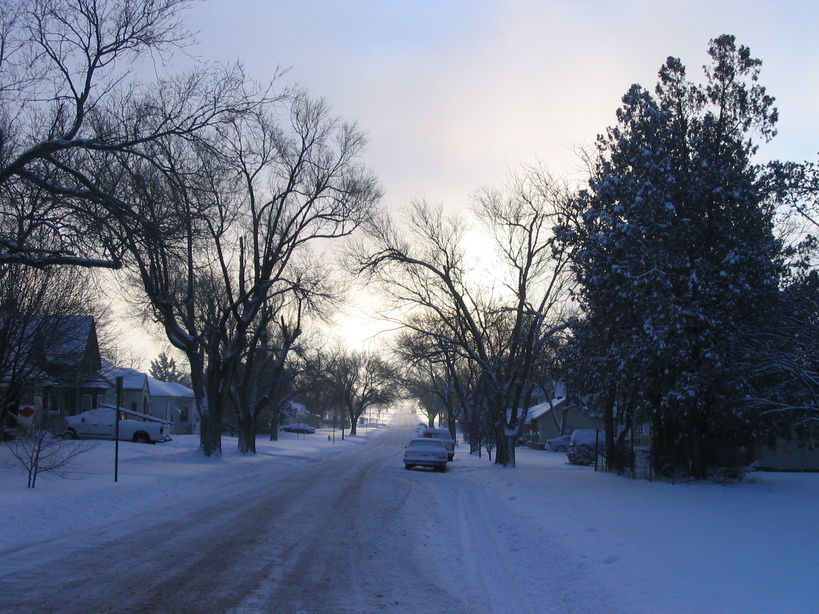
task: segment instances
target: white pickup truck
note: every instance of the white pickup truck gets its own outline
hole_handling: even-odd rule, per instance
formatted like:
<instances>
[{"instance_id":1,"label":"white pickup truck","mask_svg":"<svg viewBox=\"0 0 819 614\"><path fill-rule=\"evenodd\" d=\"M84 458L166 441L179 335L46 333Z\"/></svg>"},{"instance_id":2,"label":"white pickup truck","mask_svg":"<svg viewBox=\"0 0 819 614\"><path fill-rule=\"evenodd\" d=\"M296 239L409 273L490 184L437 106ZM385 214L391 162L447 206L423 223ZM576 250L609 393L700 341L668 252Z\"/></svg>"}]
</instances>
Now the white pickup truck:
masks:
<instances>
[{"instance_id":1,"label":"white pickup truck","mask_svg":"<svg viewBox=\"0 0 819 614\"><path fill-rule=\"evenodd\" d=\"M112 407L102 407L71 416L65 418L67 427L61 436L65 439L115 439L115 428L116 410ZM167 422L155 420L148 421L129 419L119 419L119 440L132 441L138 443L156 443L170 440Z\"/></svg>"}]
</instances>

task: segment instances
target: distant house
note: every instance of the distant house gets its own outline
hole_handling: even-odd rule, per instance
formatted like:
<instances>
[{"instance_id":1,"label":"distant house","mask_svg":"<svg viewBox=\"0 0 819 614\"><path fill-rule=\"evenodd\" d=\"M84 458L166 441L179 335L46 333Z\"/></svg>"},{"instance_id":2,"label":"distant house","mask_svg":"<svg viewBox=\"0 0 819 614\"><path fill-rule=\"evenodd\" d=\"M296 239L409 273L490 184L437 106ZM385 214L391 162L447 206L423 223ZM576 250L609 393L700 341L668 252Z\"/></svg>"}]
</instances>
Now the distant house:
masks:
<instances>
[{"instance_id":1,"label":"distant house","mask_svg":"<svg viewBox=\"0 0 819 614\"><path fill-rule=\"evenodd\" d=\"M196 410L194 393L191 389L181 384L172 382L163 382L146 375L151 398L150 411L152 416L171 422L171 434L187 434L196 432L198 421L198 414Z\"/></svg>"},{"instance_id":2,"label":"distant house","mask_svg":"<svg viewBox=\"0 0 819 614\"><path fill-rule=\"evenodd\" d=\"M169 422L171 426L170 434L186 434L194 432L198 416L195 410L195 399L193 391L182 384L160 381L147 374L134 369L117 367L107 365L104 370L108 379L114 384L118 376L123 378L120 406L130 410ZM111 405L116 405L116 387L112 386L106 396L106 402Z\"/></svg>"},{"instance_id":3,"label":"distant house","mask_svg":"<svg viewBox=\"0 0 819 614\"><path fill-rule=\"evenodd\" d=\"M563 435L570 435L575 429L604 429L604 421L600 418L593 418L583 415L576 404L570 402L566 396L550 399L528 409L526 422L534 436L534 441L545 444L547 440Z\"/></svg>"},{"instance_id":4,"label":"distant house","mask_svg":"<svg viewBox=\"0 0 819 614\"><path fill-rule=\"evenodd\" d=\"M103 361L103 373L112 385L106 393L105 402L112 406L117 406L117 398L116 381L118 377L122 377L122 389L120 393L119 406L140 414L150 414L151 398L148 381L148 376L144 373L131 368L117 367Z\"/></svg>"},{"instance_id":5,"label":"distant house","mask_svg":"<svg viewBox=\"0 0 819 614\"><path fill-rule=\"evenodd\" d=\"M762 469L778 471L809 471L814 472L819 471L819 433L814 429L804 441L795 436L789 440L782 438L772 438L768 441L759 442L755 445L754 458L757 465Z\"/></svg>"}]
</instances>

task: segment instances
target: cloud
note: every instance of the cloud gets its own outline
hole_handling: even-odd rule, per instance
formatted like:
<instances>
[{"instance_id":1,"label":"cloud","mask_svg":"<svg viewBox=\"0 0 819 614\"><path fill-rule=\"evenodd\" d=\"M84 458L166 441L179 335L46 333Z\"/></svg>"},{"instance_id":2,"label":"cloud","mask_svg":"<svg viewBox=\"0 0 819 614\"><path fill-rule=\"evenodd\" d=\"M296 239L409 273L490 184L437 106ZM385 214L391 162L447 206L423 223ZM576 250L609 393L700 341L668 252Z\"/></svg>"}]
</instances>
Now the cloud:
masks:
<instances>
[{"instance_id":1,"label":"cloud","mask_svg":"<svg viewBox=\"0 0 819 614\"><path fill-rule=\"evenodd\" d=\"M414 195L427 194L431 199L464 204L476 187L499 182L508 169L540 159L559 172L569 172L579 164L572 147L590 143L612 123L621 97L635 81L653 89L657 71L668 55L680 56L694 79L700 78L709 39L730 32L764 61L762 81L779 101L782 119L777 146L778 157L801 159L812 156L819 142L819 125L812 110L817 92L816 62L819 46L809 27L817 22L817 8L812 3L761 1L686 2L622 1L394 1L363 0L348 2L307 0L278 2L213 0L190 11L202 39L201 54L228 59L242 57L250 73L264 79L278 65L294 67L288 77L327 99L339 114L358 123L371 136L366 158L383 181L389 203L404 204Z\"/></svg>"}]
</instances>

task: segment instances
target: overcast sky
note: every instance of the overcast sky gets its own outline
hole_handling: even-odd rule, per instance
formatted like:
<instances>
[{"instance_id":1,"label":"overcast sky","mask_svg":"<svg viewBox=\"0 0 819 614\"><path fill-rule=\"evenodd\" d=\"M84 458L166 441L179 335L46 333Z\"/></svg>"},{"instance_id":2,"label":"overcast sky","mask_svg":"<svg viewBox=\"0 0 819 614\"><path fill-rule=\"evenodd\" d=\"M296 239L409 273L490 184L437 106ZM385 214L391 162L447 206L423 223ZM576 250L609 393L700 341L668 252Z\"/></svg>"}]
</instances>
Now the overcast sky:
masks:
<instances>
[{"instance_id":1,"label":"overcast sky","mask_svg":"<svg viewBox=\"0 0 819 614\"><path fill-rule=\"evenodd\" d=\"M339 115L356 122L370 137L365 159L382 181L388 207L403 206L416 195L459 208L479 186L499 184L508 170L540 160L557 173L571 175L580 168L574 148L589 144L613 122L621 97L633 82L654 89L658 69L669 55L681 58L691 78L700 81L709 40L727 32L763 61L761 82L776 99L780 113L779 136L761 152L766 157L796 160L815 159L819 146L819 36L819 3L811 0L667 0L625 1L605 0L206 0L190 9L188 23L198 34L197 53L206 59L241 60L252 77L267 80L278 66L291 68L283 83L297 82L328 101Z\"/></svg>"},{"instance_id":2,"label":"overcast sky","mask_svg":"<svg viewBox=\"0 0 819 614\"><path fill-rule=\"evenodd\" d=\"M386 190L384 204L395 209L420 196L456 209L468 205L470 195L479 187L500 184L509 170L541 161L557 174L580 177L576 147L588 145L613 122L622 96L634 82L653 89L659 68L670 54L682 59L692 80L701 80L709 40L727 32L763 61L761 79L780 110L779 136L760 152L766 158L816 161L819 148L819 36L819 3L812 0L630 0L207 0L193 4L187 15L189 27L198 33L199 44L191 50L205 60L242 61L251 77L266 82L279 67L290 68L281 85L298 83L329 102L338 115L357 122L370 138L365 157ZM369 327L365 312L346 317L349 340Z\"/></svg>"}]
</instances>

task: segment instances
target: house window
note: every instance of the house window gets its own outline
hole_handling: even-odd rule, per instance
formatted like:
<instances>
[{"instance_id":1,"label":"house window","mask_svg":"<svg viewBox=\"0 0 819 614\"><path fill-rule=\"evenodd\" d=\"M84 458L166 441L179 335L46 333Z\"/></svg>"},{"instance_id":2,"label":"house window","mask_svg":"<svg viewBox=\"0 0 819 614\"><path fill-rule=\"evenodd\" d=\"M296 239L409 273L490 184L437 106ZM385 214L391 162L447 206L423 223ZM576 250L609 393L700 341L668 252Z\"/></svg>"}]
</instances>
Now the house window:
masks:
<instances>
[{"instance_id":1,"label":"house window","mask_svg":"<svg viewBox=\"0 0 819 614\"><path fill-rule=\"evenodd\" d=\"M180 414L180 419L179 417L180 422L187 422L189 419L189 411L188 407L185 407L181 409Z\"/></svg>"},{"instance_id":2,"label":"house window","mask_svg":"<svg viewBox=\"0 0 819 614\"><path fill-rule=\"evenodd\" d=\"M137 402L133 401L135 402L131 402L131 406L130 409L134 412L136 413L137 411Z\"/></svg>"},{"instance_id":3,"label":"house window","mask_svg":"<svg viewBox=\"0 0 819 614\"><path fill-rule=\"evenodd\" d=\"M81 394L81 407L82 411L86 411L93 408L93 398L91 394Z\"/></svg>"}]
</instances>

